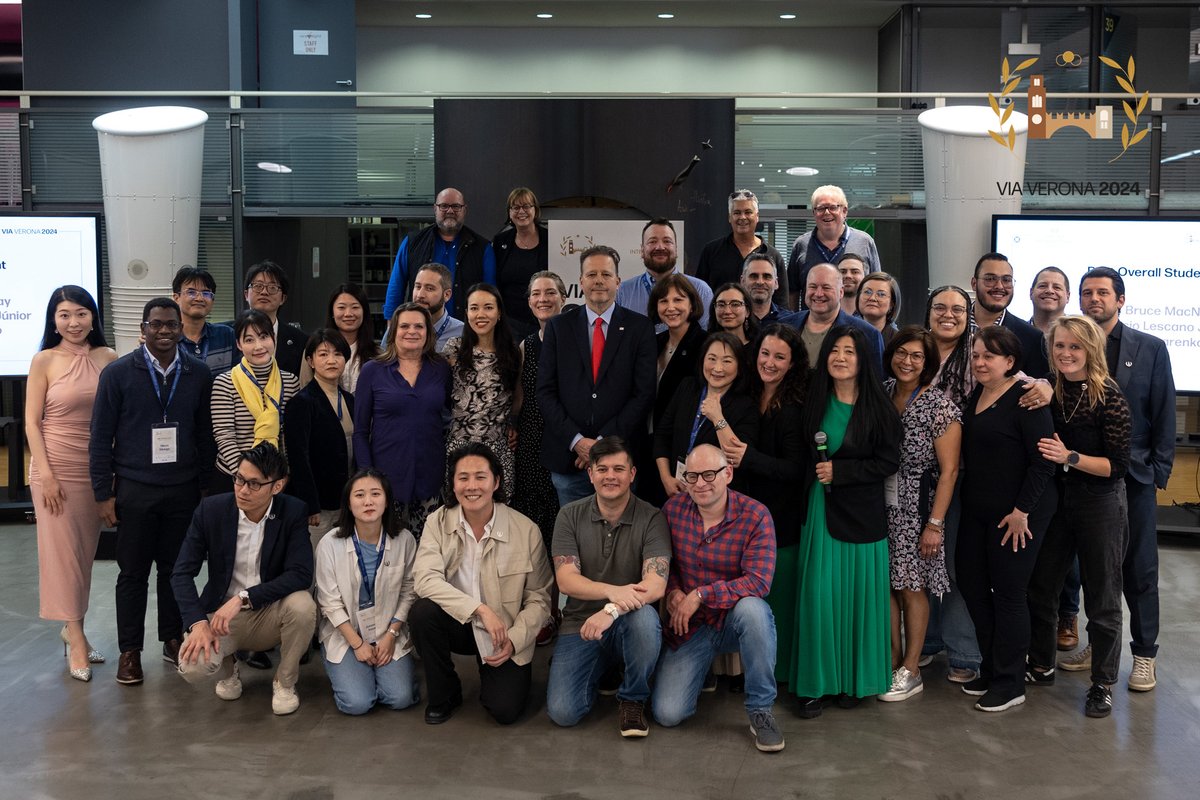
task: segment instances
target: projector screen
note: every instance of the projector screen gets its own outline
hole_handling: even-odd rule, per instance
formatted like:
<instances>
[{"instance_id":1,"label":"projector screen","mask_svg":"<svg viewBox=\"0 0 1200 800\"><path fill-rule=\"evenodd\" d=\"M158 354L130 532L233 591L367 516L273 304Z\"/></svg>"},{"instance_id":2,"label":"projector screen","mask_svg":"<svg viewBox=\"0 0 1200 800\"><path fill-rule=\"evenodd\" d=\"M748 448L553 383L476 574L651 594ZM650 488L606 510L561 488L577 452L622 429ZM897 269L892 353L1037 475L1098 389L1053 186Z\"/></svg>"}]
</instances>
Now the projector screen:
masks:
<instances>
[{"instance_id":1,"label":"projector screen","mask_svg":"<svg viewBox=\"0 0 1200 800\"><path fill-rule=\"evenodd\" d=\"M98 215L42 216L18 214L0 214L0 376L23 377L27 375L30 361L39 348L44 330L46 308L52 291L66 283L87 288L102 309L104 303L98 293L99 266Z\"/></svg>"},{"instance_id":2,"label":"projector screen","mask_svg":"<svg viewBox=\"0 0 1200 800\"><path fill-rule=\"evenodd\" d=\"M1191 393L1200 392L1200 219L1097 217L1025 217L993 215L993 250L1008 256L1014 271L1014 297L1009 310L1027 321L1033 314L1029 291L1038 272L1049 265L1061 268L1069 278L1071 295L1065 312L1079 315L1079 278L1091 267L1108 266L1122 275L1125 285L1125 304L1119 316L1124 324L1163 339L1168 345L1177 391Z\"/></svg>"}]
</instances>

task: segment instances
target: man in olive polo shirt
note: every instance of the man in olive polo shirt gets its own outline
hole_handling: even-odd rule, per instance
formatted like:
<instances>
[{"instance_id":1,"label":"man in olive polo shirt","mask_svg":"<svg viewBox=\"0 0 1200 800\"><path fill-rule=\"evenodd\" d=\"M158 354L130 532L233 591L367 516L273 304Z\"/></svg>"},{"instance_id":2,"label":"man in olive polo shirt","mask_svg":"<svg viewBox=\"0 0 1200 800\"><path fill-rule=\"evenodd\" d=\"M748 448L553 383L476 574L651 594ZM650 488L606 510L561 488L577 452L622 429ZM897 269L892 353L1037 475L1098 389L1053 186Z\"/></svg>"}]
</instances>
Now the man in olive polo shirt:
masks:
<instances>
[{"instance_id":1,"label":"man in olive polo shirt","mask_svg":"<svg viewBox=\"0 0 1200 800\"><path fill-rule=\"evenodd\" d=\"M661 511L630 493L635 471L628 447L619 436L602 437L590 450L588 472L596 494L565 505L557 516L551 550L559 591L568 598L548 680L547 712L552 720L560 726L574 726L589 712L595 700L598 682L610 666L624 666L624 675L617 693L620 706L620 730L623 737L645 737L648 733L644 704L650 695L649 681L660 653L662 635L656 604L665 591L671 551L669 530Z\"/></svg>"}]
</instances>

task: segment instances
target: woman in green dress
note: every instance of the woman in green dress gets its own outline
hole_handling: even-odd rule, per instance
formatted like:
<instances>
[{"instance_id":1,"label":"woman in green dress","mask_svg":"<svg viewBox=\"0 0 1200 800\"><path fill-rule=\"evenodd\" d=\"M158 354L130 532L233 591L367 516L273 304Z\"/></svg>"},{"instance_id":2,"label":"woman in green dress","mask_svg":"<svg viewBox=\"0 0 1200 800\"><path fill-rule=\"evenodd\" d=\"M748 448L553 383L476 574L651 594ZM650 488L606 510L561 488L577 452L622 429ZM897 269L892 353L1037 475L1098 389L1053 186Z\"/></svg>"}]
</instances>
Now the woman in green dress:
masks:
<instances>
[{"instance_id":1,"label":"woman in green dress","mask_svg":"<svg viewBox=\"0 0 1200 800\"><path fill-rule=\"evenodd\" d=\"M800 542L799 587L789 690L801 698L801 717L819 716L823 696L836 696L839 706L854 707L862 698L886 692L891 684L890 625L890 593L885 486L898 469L902 426L897 413L870 366L866 338L856 327L844 326L830 330L821 347L804 410L805 436L814 448L814 466L807 488L808 505Z\"/></svg>"}]
</instances>

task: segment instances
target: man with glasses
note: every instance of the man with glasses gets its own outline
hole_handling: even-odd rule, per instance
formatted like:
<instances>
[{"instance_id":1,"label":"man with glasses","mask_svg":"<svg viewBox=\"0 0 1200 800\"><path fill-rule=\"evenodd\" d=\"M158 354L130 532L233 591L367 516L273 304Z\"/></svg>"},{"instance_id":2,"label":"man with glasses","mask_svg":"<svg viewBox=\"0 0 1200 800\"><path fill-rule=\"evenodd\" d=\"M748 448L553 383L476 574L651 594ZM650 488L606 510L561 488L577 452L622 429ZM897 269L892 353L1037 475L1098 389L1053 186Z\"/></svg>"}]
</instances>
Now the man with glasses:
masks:
<instances>
[{"instance_id":1,"label":"man with glasses","mask_svg":"<svg viewBox=\"0 0 1200 800\"><path fill-rule=\"evenodd\" d=\"M756 234L759 222L757 197L749 189L739 189L730 194L728 201L729 220L731 231L730 235L711 240L701 251L696 271L696 277L704 281L714 292L722 285L729 282L738 282L742 276L746 260L752 255L761 256L770 260L774 267L775 277L782 277L782 283L775 286L774 301L782 305L787 303L788 291L784 262L781 254Z\"/></svg>"},{"instance_id":2,"label":"man with glasses","mask_svg":"<svg viewBox=\"0 0 1200 800\"><path fill-rule=\"evenodd\" d=\"M207 269L185 266L178 271L172 280L172 299L180 306L183 328L179 346L185 352L206 363L214 375L227 371L233 366L234 334L231 326L207 321L215 302L216 282Z\"/></svg>"},{"instance_id":3,"label":"man with glasses","mask_svg":"<svg viewBox=\"0 0 1200 800\"><path fill-rule=\"evenodd\" d=\"M246 275L245 284L245 298L248 307L264 312L271 320L275 330L276 350L275 357L280 369L299 376L308 335L298 326L280 321L279 310L286 302L289 290L289 280L283 269L272 261L263 261L252 266Z\"/></svg>"},{"instance_id":4,"label":"man with glasses","mask_svg":"<svg viewBox=\"0 0 1200 800\"><path fill-rule=\"evenodd\" d=\"M1008 328L1017 336L1022 348L1022 358L1017 367L1029 378L1045 378L1050 372L1044 334L1030 324L1006 312L1014 296L1013 269L1006 256L999 253L986 253L977 261L971 283L975 299L970 308L968 324L972 332L987 325L998 325Z\"/></svg>"},{"instance_id":5,"label":"man with glasses","mask_svg":"<svg viewBox=\"0 0 1200 800\"><path fill-rule=\"evenodd\" d=\"M216 460L210 413L212 374L208 366L179 347L182 328L180 308L172 299L152 298L144 307L141 328L144 342L139 348L113 362L101 373L94 405L89 443L89 466L94 496L105 526L118 526L116 552L119 571L115 590L117 631L120 654L116 680L125 685L141 684L144 678L141 660L151 567L157 566L158 632L164 662L176 663L182 635L180 612L170 588L170 577L189 521Z\"/></svg>"},{"instance_id":6,"label":"man with glasses","mask_svg":"<svg viewBox=\"0 0 1200 800\"><path fill-rule=\"evenodd\" d=\"M446 313L459 320L464 320L464 309L457 308L456 298L466 298L468 288L480 282L496 285L496 261L491 242L464 225L468 208L463 195L456 189L447 187L438 193L434 206L435 224L405 237L398 250L391 273L384 304L384 317L389 320L396 307L403 302L413 299L413 285L416 275L416 267L432 262L446 265L452 274L452 293L445 303Z\"/></svg>"},{"instance_id":7,"label":"man with glasses","mask_svg":"<svg viewBox=\"0 0 1200 800\"><path fill-rule=\"evenodd\" d=\"M667 626L664 651L658 664L652 702L655 719L663 727L674 727L694 714L708 668L717 653L740 652L745 676L745 706L757 748L767 753L784 749L784 738L772 714L777 689L774 675L777 640L773 615L765 599L774 575L777 552L773 521L765 505L728 488L733 472L720 448L702 443L687 455L683 477L687 490L670 498L662 508L671 533L672 555L666 595Z\"/></svg>"},{"instance_id":8,"label":"man with glasses","mask_svg":"<svg viewBox=\"0 0 1200 800\"><path fill-rule=\"evenodd\" d=\"M310 592L314 564L307 524L307 508L302 500L282 494L288 472L286 458L271 443L263 442L244 453L233 477L234 491L204 499L193 515L170 582L188 633L179 652L179 674L193 685L218 676L215 692L222 701L238 700L243 689L234 653L240 649L264 651L280 646L280 662L273 683L272 711L279 716L295 712L300 704L295 690L301 656L307 651L316 626L317 608ZM208 561L208 580L202 592L197 593L195 580L204 562Z\"/></svg>"},{"instance_id":9,"label":"man with glasses","mask_svg":"<svg viewBox=\"0 0 1200 800\"><path fill-rule=\"evenodd\" d=\"M677 266L677 247L673 223L667 218L653 218L643 226L641 253L646 271L642 275L622 281L616 296L617 305L643 315L647 316L649 297L654 284L660 279L674 272L684 273ZM710 309L714 293L709 285L697 277L684 274L700 296L702 310ZM660 333L666 330L664 322L656 325L656 332ZM703 314L700 324L704 326L707 322L707 314Z\"/></svg>"},{"instance_id":10,"label":"man with glasses","mask_svg":"<svg viewBox=\"0 0 1200 800\"><path fill-rule=\"evenodd\" d=\"M740 282L749 294L752 302L751 312L757 320L760 326L780 321L781 315L789 315L793 313L777 303L787 301L777 301L779 284L778 276L781 274L782 262L756 250L745 258L741 272Z\"/></svg>"},{"instance_id":11,"label":"man with glasses","mask_svg":"<svg viewBox=\"0 0 1200 800\"><path fill-rule=\"evenodd\" d=\"M841 187L829 185L816 188L811 199L816 229L799 236L794 242L788 264L787 279L790 290L790 302L793 309L804 300L801 294L804 290L808 271L816 264L825 263L835 264L845 253L853 253L860 257L868 273L881 270L879 254L875 242L869 234L847 226L848 201Z\"/></svg>"}]
</instances>

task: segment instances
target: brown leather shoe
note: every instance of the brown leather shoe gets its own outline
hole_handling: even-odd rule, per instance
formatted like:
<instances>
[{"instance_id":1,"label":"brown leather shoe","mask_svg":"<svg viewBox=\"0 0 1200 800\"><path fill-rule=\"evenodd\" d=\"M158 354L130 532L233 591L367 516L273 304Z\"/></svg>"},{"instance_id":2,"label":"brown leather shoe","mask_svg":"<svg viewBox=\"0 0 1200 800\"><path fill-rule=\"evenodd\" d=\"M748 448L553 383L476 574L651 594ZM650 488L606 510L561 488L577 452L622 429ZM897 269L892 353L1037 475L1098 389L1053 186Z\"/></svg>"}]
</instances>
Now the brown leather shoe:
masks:
<instances>
[{"instance_id":1,"label":"brown leather shoe","mask_svg":"<svg viewBox=\"0 0 1200 800\"><path fill-rule=\"evenodd\" d=\"M1075 615L1065 615L1059 617L1057 633L1057 649L1060 651L1070 651L1077 647L1079 642L1077 616Z\"/></svg>"},{"instance_id":2,"label":"brown leather shoe","mask_svg":"<svg viewBox=\"0 0 1200 800\"><path fill-rule=\"evenodd\" d=\"M126 685L134 685L143 683L144 677L140 661L140 650L121 652L116 675L116 682Z\"/></svg>"},{"instance_id":3,"label":"brown leather shoe","mask_svg":"<svg viewBox=\"0 0 1200 800\"><path fill-rule=\"evenodd\" d=\"M164 662L178 666L178 655L181 645L180 639L171 639L163 642L162 653L162 657Z\"/></svg>"}]
</instances>

